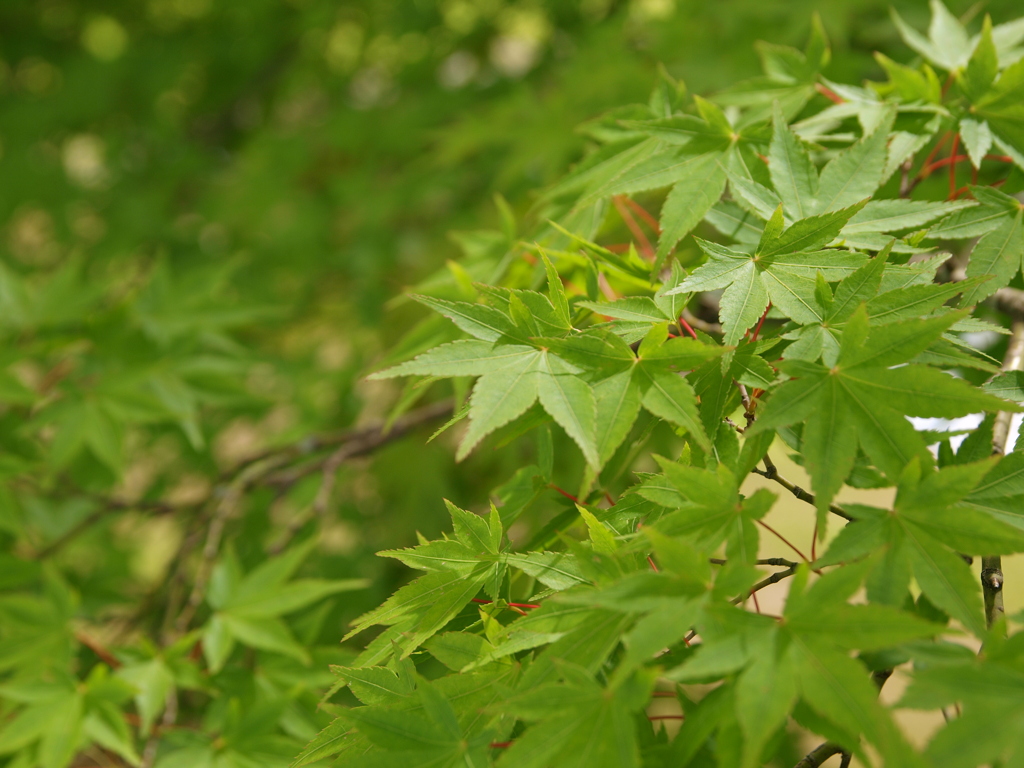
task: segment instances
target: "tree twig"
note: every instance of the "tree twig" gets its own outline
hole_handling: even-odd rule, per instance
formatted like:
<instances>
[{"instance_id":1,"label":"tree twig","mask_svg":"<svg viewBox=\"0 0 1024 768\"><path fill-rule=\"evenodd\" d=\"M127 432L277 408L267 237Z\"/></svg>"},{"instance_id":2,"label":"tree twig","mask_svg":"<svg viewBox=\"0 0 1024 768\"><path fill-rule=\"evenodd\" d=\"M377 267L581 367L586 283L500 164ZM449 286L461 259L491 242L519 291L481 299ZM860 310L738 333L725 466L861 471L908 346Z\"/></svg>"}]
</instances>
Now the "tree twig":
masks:
<instances>
[{"instance_id":1,"label":"tree twig","mask_svg":"<svg viewBox=\"0 0 1024 768\"><path fill-rule=\"evenodd\" d=\"M983 556L981 563L981 582L983 590L987 626L991 627L1004 613L1003 584L1004 580L1000 556ZM1024 361L1024 320L1019 312L1012 326L1012 331L1002 368L1004 372L1020 370ZM993 452L998 455L1004 455L1009 439L1013 413L1001 410L996 416L993 427Z\"/></svg>"},{"instance_id":2,"label":"tree twig","mask_svg":"<svg viewBox=\"0 0 1024 768\"><path fill-rule=\"evenodd\" d=\"M759 591L767 587L780 582L785 579L795 574L797 569L797 564L794 564L784 570L778 571L753 585L744 597L737 597L732 600L733 604L738 604L753 596Z\"/></svg>"},{"instance_id":3,"label":"tree twig","mask_svg":"<svg viewBox=\"0 0 1024 768\"><path fill-rule=\"evenodd\" d=\"M779 582L795 574L799 564L782 558L768 558L756 561L757 564L772 565L778 566L784 564L788 566L785 570L774 573L754 584L746 594L732 599L733 605L738 604L751 597L761 590ZM687 645L697 634L696 629L692 629L683 639ZM725 564L726 560L712 559L711 562L717 564Z\"/></svg>"},{"instance_id":4,"label":"tree twig","mask_svg":"<svg viewBox=\"0 0 1024 768\"><path fill-rule=\"evenodd\" d=\"M387 429L382 425L351 432L334 452L323 458L285 469L267 476L263 484L277 487L291 485L303 478L318 471L323 472L331 467L338 468L347 460L367 455L377 449L402 437L417 427L451 414L453 407L452 401L446 400L413 411L398 419Z\"/></svg>"},{"instance_id":5,"label":"tree twig","mask_svg":"<svg viewBox=\"0 0 1024 768\"><path fill-rule=\"evenodd\" d=\"M205 590L213 569L227 522L235 515L246 492L254 480L284 461L283 457L273 456L246 468L224 492L223 496L216 507L209 525L200 561L188 600L175 621L174 628L177 633L185 633L205 595Z\"/></svg>"},{"instance_id":6,"label":"tree twig","mask_svg":"<svg viewBox=\"0 0 1024 768\"><path fill-rule=\"evenodd\" d=\"M156 512L160 514L176 513L196 506L192 505L178 506L163 502L131 502L114 499L100 499L100 506L59 537L34 553L34 559L39 560L47 559L102 519L113 512L134 510Z\"/></svg>"},{"instance_id":7,"label":"tree twig","mask_svg":"<svg viewBox=\"0 0 1024 768\"><path fill-rule=\"evenodd\" d=\"M288 450L270 454L245 466L226 488L211 518L202 552L201 559L188 600L174 622L175 633L186 632L203 598L227 523L236 513L246 491L256 485L270 485L278 488L289 487L302 478L320 469L326 477L314 506L326 507L338 467L347 459L365 455L403 436L412 429L451 413L453 405L451 401L443 401L413 411L396 420L389 430L385 424L348 432L341 445L326 458L295 467L284 468L293 458L292 451Z\"/></svg>"},{"instance_id":8,"label":"tree twig","mask_svg":"<svg viewBox=\"0 0 1024 768\"><path fill-rule=\"evenodd\" d=\"M812 494L782 477L770 457L766 454L764 458L765 470L753 469L754 473L773 481L787 489L797 498L813 506L816 502L816 497ZM850 522L853 518L836 505L829 505L829 511Z\"/></svg>"},{"instance_id":9,"label":"tree twig","mask_svg":"<svg viewBox=\"0 0 1024 768\"><path fill-rule=\"evenodd\" d=\"M755 560L755 565L763 565L779 567L795 567L799 563L783 558L774 557ZM712 564L719 565L724 565L729 561L721 558L710 558L709 560Z\"/></svg>"},{"instance_id":10,"label":"tree twig","mask_svg":"<svg viewBox=\"0 0 1024 768\"><path fill-rule=\"evenodd\" d=\"M395 420L390 429L383 423L330 436L311 436L284 447L264 452L221 476L221 481L199 500L186 505L176 505L161 501L148 501L132 502L110 498L98 499L100 506L65 533L36 552L34 558L40 561L51 556L94 525L112 513L133 510L170 514L189 509L198 509L244 474L252 476L249 487L263 483L263 478L275 469L296 459L333 446L339 446L327 458L305 470L298 471L289 485L319 468L333 463L335 471L346 459L367 454L387 443L405 435L412 429L450 414L453 407L452 400L445 400L416 409ZM266 471L253 472L253 466Z\"/></svg>"},{"instance_id":11,"label":"tree twig","mask_svg":"<svg viewBox=\"0 0 1024 768\"><path fill-rule=\"evenodd\" d=\"M840 754L843 750L841 746L832 742L825 742L816 748L797 763L793 768L818 768L827 760L836 754Z\"/></svg>"},{"instance_id":12,"label":"tree twig","mask_svg":"<svg viewBox=\"0 0 1024 768\"><path fill-rule=\"evenodd\" d=\"M151 768L155 761L159 744L159 736L161 732L170 728L176 720L178 709L178 698L176 689L172 686L166 698L164 712L159 726L154 727L145 744L139 768Z\"/></svg>"}]
</instances>

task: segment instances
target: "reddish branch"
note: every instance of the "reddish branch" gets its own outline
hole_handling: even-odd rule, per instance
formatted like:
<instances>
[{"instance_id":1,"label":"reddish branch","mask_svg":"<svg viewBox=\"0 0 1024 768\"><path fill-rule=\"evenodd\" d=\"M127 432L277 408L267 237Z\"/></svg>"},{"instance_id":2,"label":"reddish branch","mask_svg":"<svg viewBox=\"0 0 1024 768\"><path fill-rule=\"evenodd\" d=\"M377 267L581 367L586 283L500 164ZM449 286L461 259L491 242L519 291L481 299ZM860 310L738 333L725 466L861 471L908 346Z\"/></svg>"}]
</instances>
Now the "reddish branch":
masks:
<instances>
[{"instance_id":1,"label":"reddish branch","mask_svg":"<svg viewBox=\"0 0 1024 768\"><path fill-rule=\"evenodd\" d=\"M551 489L554 490L566 498L577 504L581 504L580 500L575 496L569 493L555 484L551 483L547 486Z\"/></svg>"},{"instance_id":2,"label":"reddish branch","mask_svg":"<svg viewBox=\"0 0 1024 768\"><path fill-rule=\"evenodd\" d=\"M835 104L841 104L845 102L845 100L828 87L820 83L815 85L815 89L817 92L831 101Z\"/></svg>"},{"instance_id":3,"label":"reddish branch","mask_svg":"<svg viewBox=\"0 0 1024 768\"><path fill-rule=\"evenodd\" d=\"M656 218L634 200L625 196L624 200L627 205L642 218L655 234L660 236L661 232L660 225Z\"/></svg>"},{"instance_id":4,"label":"reddish branch","mask_svg":"<svg viewBox=\"0 0 1024 768\"><path fill-rule=\"evenodd\" d=\"M631 214L628 208L624 202L625 198L621 195L613 196L613 202L622 219L632 234L639 244L641 253L649 260L653 260L655 256L655 251L646 235Z\"/></svg>"},{"instance_id":5,"label":"reddish branch","mask_svg":"<svg viewBox=\"0 0 1024 768\"><path fill-rule=\"evenodd\" d=\"M694 340L698 339L696 332L689 322L685 319L683 315L680 315L678 319L680 325Z\"/></svg>"},{"instance_id":6,"label":"reddish branch","mask_svg":"<svg viewBox=\"0 0 1024 768\"><path fill-rule=\"evenodd\" d=\"M756 523L764 528L774 535L796 553L805 563L809 563L811 561L799 549L781 534L762 520L755 520Z\"/></svg>"},{"instance_id":7,"label":"reddish branch","mask_svg":"<svg viewBox=\"0 0 1024 768\"><path fill-rule=\"evenodd\" d=\"M954 199L957 193L956 178L956 165L957 161L954 159L949 164L949 199ZM959 145L960 138L959 134L954 135L950 156L952 158L956 158Z\"/></svg>"},{"instance_id":8,"label":"reddish branch","mask_svg":"<svg viewBox=\"0 0 1024 768\"><path fill-rule=\"evenodd\" d=\"M513 602L509 602L505 605L515 608L528 608L533 609L541 607L540 604L519 603ZM479 604L492 604L493 600L486 599L474 598L471 602Z\"/></svg>"},{"instance_id":9,"label":"reddish branch","mask_svg":"<svg viewBox=\"0 0 1024 768\"><path fill-rule=\"evenodd\" d=\"M77 641L91 650L98 657L112 669L117 669L122 666L121 662L111 652L95 639L89 637L81 631L75 631L74 636Z\"/></svg>"}]
</instances>

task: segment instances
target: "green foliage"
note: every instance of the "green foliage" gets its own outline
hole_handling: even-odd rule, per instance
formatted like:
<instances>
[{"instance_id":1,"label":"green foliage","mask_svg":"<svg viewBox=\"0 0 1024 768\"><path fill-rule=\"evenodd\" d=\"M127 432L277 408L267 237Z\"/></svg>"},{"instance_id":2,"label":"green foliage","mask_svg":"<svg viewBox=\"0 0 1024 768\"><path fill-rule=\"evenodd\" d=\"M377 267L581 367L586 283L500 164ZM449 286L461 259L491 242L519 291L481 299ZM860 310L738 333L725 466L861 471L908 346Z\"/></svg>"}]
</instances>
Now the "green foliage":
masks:
<instances>
[{"instance_id":1,"label":"green foliage","mask_svg":"<svg viewBox=\"0 0 1024 768\"><path fill-rule=\"evenodd\" d=\"M375 378L452 379L467 423L455 458L534 433L538 463L520 470L535 483L528 498L499 488L486 519L449 504L455 535L381 553L424 573L355 623L353 633L384 625L355 664L335 671L362 705L345 708L299 759L337 755L337 765L654 766L781 765L792 752L792 722L865 761L904 766L1013 764L1021 693L1011 692L1022 634L1003 618L998 556L1024 552L1019 453L1004 455L1011 415L1022 410L1019 380L1024 326L1014 325L1003 373L967 334L999 327L1019 313L1024 130L1016 94L1023 23L985 24L975 37L936 0L927 39L894 14L901 36L925 61L910 67L880 56L890 81L856 88L824 78L830 50L818 23L804 50L764 46L764 75L709 98L685 98L683 85L662 82L648 103L610 113L597 147L539 199L534 230L494 262L488 278L415 297L469 336L397 356ZM780 497L749 479L755 474L807 503L807 533L827 546L807 563L759 558L766 517ZM928 709L964 705L921 753L912 747L877 693L897 665L914 679L904 705ZM541 483L574 501L529 539L508 535L532 517ZM910 418L949 419L989 413L955 450L939 435L916 428ZM550 458L552 430L561 430L580 455L569 492L557 487ZM788 448L810 476L813 496L785 479L772 455ZM837 500L845 487L895 488L889 507ZM757 593L789 577L780 616L761 614ZM655 694L674 699L679 731L658 726ZM948 639L965 633L986 644L981 661ZM972 185L958 186L957 164L971 161ZM936 250L947 242L973 239L954 256ZM695 703L689 698L694 682L715 687ZM985 562L980 584L967 562L972 555Z\"/></svg>"},{"instance_id":2,"label":"green foliage","mask_svg":"<svg viewBox=\"0 0 1024 768\"><path fill-rule=\"evenodd\" d=\"M891 24L882 0L846 0L813 17L816 2L596 0L297 1L149 0L145 3L11 0L0 9L0 173L0 336L0 764L12 768L139 765L148 768L280 768L284 766L742 766L795 764L809 732L860 758L899 766L1013 764L1020 759L1019 625L995 606L998 556L1023 552L1024 452L993 458L1024 398L1016 320L1021 308L1024 24L955 15L936 2L926 37L921 4L905 0ZM951 715L925 750L912 749L876 688L897 665L913 682L902 705ZM795 562L771 556L779 514L793 514L805 530ZM905 417L943 419L986 412L956 448L949 434L913 428ZM785 477L804 467L814 496ZM1000 19L1017 3L993 0L985 8ZM982 558L983 588L965 558ZM980 659L963 642L985 643Z\"/></svg>"}]
</instances>

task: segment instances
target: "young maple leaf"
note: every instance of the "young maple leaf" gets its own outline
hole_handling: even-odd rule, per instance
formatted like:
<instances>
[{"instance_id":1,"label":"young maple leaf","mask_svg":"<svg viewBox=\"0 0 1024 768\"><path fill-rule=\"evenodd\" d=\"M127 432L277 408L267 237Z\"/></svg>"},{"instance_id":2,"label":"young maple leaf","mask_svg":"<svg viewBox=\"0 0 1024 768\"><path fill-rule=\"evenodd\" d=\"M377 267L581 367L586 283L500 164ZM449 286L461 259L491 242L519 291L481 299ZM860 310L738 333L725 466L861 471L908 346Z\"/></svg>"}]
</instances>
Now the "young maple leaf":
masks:
<instances>
[{"instance_id":1,"label":"young maple leaf","mask_svg":"<svg viewBox=\"0 0 1024 768\"><path fill-rule=\"evenodd\" d=\"M813 483L821 528L829 505L853 466L858 444L879 470L896 481L906 465L916 456L929 466L933 462L924 442L904 416L955 418L979 411L1022 410L1020 406L982 391L931 367L907 363L930 346L948 328L963 316L962 312L871 327L866 308L862 305L847 321L841 337L839 355L833 366L801 360L786 360L778 368L793 378L775 389L748 435L805 421L802 450Z\"/></svg>"},{"instance_id":2,"label":"young maple leaf","mask_svg":"<svg viewBox=\"0 0 1024 768\"><path fill-rule=\"evenodd\" d=\"M727 349L684 338L667 338L667 323L652 326L635 354L624 340L611 333L594 330L563 339L537 340L579 370L588 372L597 382L593 385L597 414L597 448L601 465L608 460L627 435L641 407L658 417L685 429L702 448L710 449L710 443L700 419L696 396L690 383L677 372L690 370L725 353Z\"/></svg>"},{"instance_id":3,"label":"young maple leaf","mask_svg":"<svg viewBox=\"0 0 1024 768\"><path fill-rule=\"evenodd\" d=\"M936 284L932 282L933 263L922 266L893 265L886 262L894 244L892 240L878 254L852 274L840 281L834 293L823 277L819 276L813 294L806 296L802 314L792 316L802 326L785 334L784 338L795 341L784 352L785 358L815 361L820 357L827 366L834 365L839 353L841 336L846 323L860 305L865 304L870 323L875 326L923 316L941 310L945 302L959 293L970 290L988 278L974 278L954 283ZM958 362L973 367L988 365L976 358L961 353ZM949 350L955 341L944 339L938 343L947 354L955 354Z\"/></svg>"},{"instance_id":4,"label":"young maple leaf","mask_svg":"<svg viewBox=\"0 0 1024 768\"><path fill-rule=\"evenodd\" d=\"M994 632L985 645L984 655L965 653L954 663L932 665L916 670L910 687L900 703L902 708L934 710L956 704L959 715L935 735L927 747L926 754L936 768L972 768L979 765L1019 765L1024 757L1024 655L1019 633L1008 642Z\"/></svg>"},{"instance_id":5,"label":"young maple leaf","mask_svg":"<svg viewBox=\"0 0 1024 768\"><path fill-rule=\"evenodd\" d=\"M993 468L994 459L948 467L937 472L925 467L915 458L900 475L897 495L892 511L857 505L843 507L855 520L841 532L820 562L824 565L850 561L869 556L868 595L871 601L897 605L905 601L911 573L930 601L978 635L986 633L980 586L961 556L1004 554L1021 551L1024 546L1024 531L982 510L961 503Z\"/></svg>"},{"instance_id":6,"label":"young maple leaf","mask_svg":"<svg viewBox=\"0 0 1024 768\"><path fill-rule=\"evenodd\" d=\"M385 634L387 642L365 661L366 665L377 663L397 651L405 658L441 629L465 607L482 588L496 598L505 573L506 563L501 548L503 530L497 510L493 506L489 518L485 519L446 502L453 521L455 539L426 542L415 548L380 552L381 556L396 558L411 567L428 572L401 588L379 607L357 618L346 639L374 625L385 625L391 627Z\"/></svg>"},{"instance_id":7,"label":"young maple leaf","mask_svg":"<svg viewBox=\"0 0 1024 768\"><path fill-rule=\"evenodd\" d=\"M495 733L484 728L466 726L481 719L461 717L454 704L455 696L446 694L443 688L445 681L428 681L414 673L417 683L418 705L415 709L407 704L399 707L369 706L341 708L337 722L350 727L380 751L351 755L345 754L336 765L346 768L463 768L489 765L488 753ZM319 756L331 753L325 749ZM309 746L316 746L319 737Z\"/></svg>"},{"instance_id":8,"label":"young maple leaf","mask_svg":"<svg viewBox=\"0 0 1024 768\"><path fill-rule=\"evenodd\" d=\"M745 768L761 765L762 751L769 740L785 723L800 701L833 726L841 744L852 750L859 751L861 735L877 747L889 765L914 766L921 764L880 704L866 669L849 656L851 650L879 650L940 633L943 628L889 606L847 604L862 582L868 566L857 564L830 571L806 590L809 570L801 567L794 578L781 622L728 606L715 606L696 625L704 641L693 658L665 675L680 682L700 682L710 675L736 674L734 708L744 740L741 765Z\"/></svg>"},{"instance_id":9,"label":"young maple leaf","mask_svg":"<svg viewBox=\"0 0 1024 768\"><path fill-rule=\"evenodd\" d=\"M927 37L908 25L893 10L893 18L905 43L932 64L954 76L959 90L968 102L969 108L954 111L958 131L974 167L978 168L993 145L1008 155L1020 167L1024 167L1024 123L1021 119L1020 106L1024 93L1024 62L1019 45L1024 36L1019 20L994 26L986 16L980 35L971 36L960 21L938 0L931 0L932 17ZM937 90L938 78L927 68L925 72L932 84L932 91ZM887 68L892 73L900 71L890 64Z\"/></svg>"},{"instance_id":10,"label":"young maple leaf","mask_svg":"<svg viewBox=\"0 0 1024 768\"><path fill-rule=\"evenodd\" d=\"M655 526L660 532L672 536L686 536L692 538L697 547L707 551L714 551L723 541L727 543L727 555L730 560L750 564L756 559L759 539L756 522L768 512L777 498L775 494L763 488L744 498L739 492L741 480L726 465L719 465L717 471L688 466L656 457L663 471L668 488L641 487L640 494L658 503L668 503L678 510L656 521ZM677 495L675 502L666 492Z\"/></svg>"},{"instance_id":11,"label":"young maple leaf","mask_svg":"<svg viewBox=\"0 0 1024 768\"><path fill-rule=\"evenodd\" d=\"M564 681L543 684L514 695L494 707L498 711L534 723L510 746L497 763L500 768L542 768L553 765L595 768L639 768L641 761L636 732L635 713L640 712L649 701L656 675L654 671L641 672L604 688L584 669L564 662L558 665Z\"/></svg>"},{"instance_id":12,"label":"young maple leaf","mask_svg":"<svg viewBox=\"0 0 1024 768\"><path fill-rule=\"evenodd\" d=\"M973 306L1010 282L1021 270L1024 263L1024 205L1015 198L993 188L975 188L976 195L982 204L977 216L985 215L985 223L994 225L993 229L983 234L971 253L966 272L968 277L992 276L992 279L973 287L964 293L961 306Z\"/></svg>"},{"instance_id":13,"label":"young maple leaf","mask_svg":"<svg viewBox=\"0 0 1024 768\"><path fill-rule=\"evenodd\" d=\"M725 289L720 301L725 344L734 344L756 323L771 302L789 316L798 317L805 313L805 296L813 295L818 273L824 274L826 280L835 281L850 274L868 259L865 255L836 249L820 250L838 235L842 228L866 201L847 208L802 219L783 230L783 209L780 205L767 223L758 244L751 254L699 239L698 243L709 259L668 294Z\"/></svg>"}]
</instances>

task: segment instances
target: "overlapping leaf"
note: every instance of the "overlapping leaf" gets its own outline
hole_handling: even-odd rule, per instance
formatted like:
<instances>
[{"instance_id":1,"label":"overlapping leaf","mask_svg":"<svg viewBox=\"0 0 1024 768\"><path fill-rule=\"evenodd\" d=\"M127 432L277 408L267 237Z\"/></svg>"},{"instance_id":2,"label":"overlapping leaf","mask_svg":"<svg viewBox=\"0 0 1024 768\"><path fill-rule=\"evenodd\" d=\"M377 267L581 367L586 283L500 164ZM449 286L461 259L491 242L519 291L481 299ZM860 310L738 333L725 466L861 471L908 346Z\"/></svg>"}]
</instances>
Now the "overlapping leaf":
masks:
<instances>
[{"instance_id":1,"label":"overlapping leaf","mask_svg":"<svg viewBox=\"0 0 1024 768\"><path fill-rule=\"evenodd\" d=\"M860 308L851 315L840 338L840 353L832 366L798 360L784 361L779 367L794 378L774 391L753 429L754 433L806 421L802 448L815 490L819 512L822 516L851 470L859 446L882 472L895 481L913 458L931 463L924 444L904 416L936 416L950 418L981 410L1019 410L1019 406L1000 399L929 367L905 364L927 348L959 317L955 314L877 326L870 325L866 309Z\"/></svg>"},{"instance_id":2,"label":"overlapping leaf","mask_svg":"<svg viewBox=\"0 0 1024 768\"><path fill-rule=\"evenodd\" d=\"M700 239L701 246L709 260L685 279L672 293L725 289L721 299L721 318L727 344L735 344L761 317L771 302L792 317L809 322L818 319L806 305L805 295L811 294L818 273L833 281L849 275L866 261L866 256L853 252L821 248L836 237L848 220L863 207L863 203L848 208L799 220L783 230L783 208L779 206L766 226L760 240L752 255Z\"/></svg>"}]
</instances>

